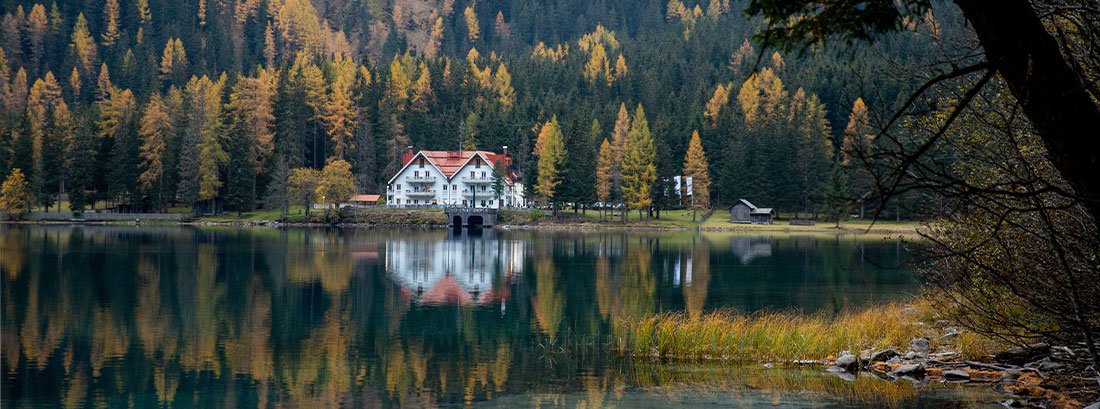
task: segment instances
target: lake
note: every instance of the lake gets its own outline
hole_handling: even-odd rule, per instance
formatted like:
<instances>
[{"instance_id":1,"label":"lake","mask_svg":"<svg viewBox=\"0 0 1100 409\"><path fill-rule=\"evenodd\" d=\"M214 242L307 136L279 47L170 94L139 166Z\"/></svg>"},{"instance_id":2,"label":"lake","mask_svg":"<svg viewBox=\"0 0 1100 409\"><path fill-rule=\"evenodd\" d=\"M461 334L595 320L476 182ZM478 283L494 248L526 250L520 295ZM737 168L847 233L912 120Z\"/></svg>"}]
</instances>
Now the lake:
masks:
<instances>
[{"instance_id":1,"label":"lake","mask_svg":"<svg viewBox=\"0 0 1100 409\"><path fill-rule=\"evenodd\" d=\"M823 236L751 236L723 233L485 231L465 234L441 230L224 228L0 225L3 310L0 353L4 374L0 407L73 407L571 407L895 407L902 408L987 407L997 400L987 388L965 388L944 384L889 383L866 375L847 381L819 369L788 369L627 359L610 352L614 320L669 311L699 312L726 308L744 311L789 310L826 314L905 298L920 291L903 242Z\"/></svg>"}]
</instances>

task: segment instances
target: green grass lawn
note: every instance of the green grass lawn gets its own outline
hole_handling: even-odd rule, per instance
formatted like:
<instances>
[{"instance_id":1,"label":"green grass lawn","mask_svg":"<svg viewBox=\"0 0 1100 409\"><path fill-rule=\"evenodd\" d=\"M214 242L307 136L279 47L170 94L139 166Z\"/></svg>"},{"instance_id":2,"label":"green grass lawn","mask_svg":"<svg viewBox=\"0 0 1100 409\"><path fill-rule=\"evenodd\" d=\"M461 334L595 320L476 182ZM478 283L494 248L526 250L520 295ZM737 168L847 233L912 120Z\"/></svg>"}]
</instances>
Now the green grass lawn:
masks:
<instances>
[{"instance_id":1,"label":"green grass lawn","mask_svg":"<svg viewBox=\"0 0 1100 409\"><path fill-rule=\"evenodd\" d=\"M280 208L270 210L259 210L251 212L244 212L240 214L233 212L228 212L221 215L200 217L198 220L212 222L256 222L277 221L285 219ZM285 218L288 222L305 222L304 206L299 205L289 206L289 211ZM313 214L320 214L320 211L315 210Z\"/></svg>"}]
</instances>

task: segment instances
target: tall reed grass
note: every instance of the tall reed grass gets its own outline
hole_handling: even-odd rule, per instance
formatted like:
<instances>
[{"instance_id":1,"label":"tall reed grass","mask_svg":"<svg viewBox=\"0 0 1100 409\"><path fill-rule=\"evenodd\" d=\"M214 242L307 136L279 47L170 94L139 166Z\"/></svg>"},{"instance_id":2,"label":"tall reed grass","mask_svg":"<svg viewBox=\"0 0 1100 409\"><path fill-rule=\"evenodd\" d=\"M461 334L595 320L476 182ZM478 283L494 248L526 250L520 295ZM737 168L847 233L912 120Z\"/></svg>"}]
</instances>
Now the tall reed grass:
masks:
<instances>
[{"instance_id":1,"label":"tall reed grass","mask_svg":"<svg viewBox=\"0 0 1100 409\"><path fill-rule=\"evenodd\" d=\"M926 305L894 303L831 316L776 312L762 312L745 315L730 311L720 311L694 316L683 313L667 313L644 319L626 319L614 324L615 343L619 353L637 356L686 359L750 361L785 363L801 360L821 360L845 350L857 353L864 350L892 347L905 348L911 339L922 334L924 325L919 319Z\"/></svg>"}]
</instances>

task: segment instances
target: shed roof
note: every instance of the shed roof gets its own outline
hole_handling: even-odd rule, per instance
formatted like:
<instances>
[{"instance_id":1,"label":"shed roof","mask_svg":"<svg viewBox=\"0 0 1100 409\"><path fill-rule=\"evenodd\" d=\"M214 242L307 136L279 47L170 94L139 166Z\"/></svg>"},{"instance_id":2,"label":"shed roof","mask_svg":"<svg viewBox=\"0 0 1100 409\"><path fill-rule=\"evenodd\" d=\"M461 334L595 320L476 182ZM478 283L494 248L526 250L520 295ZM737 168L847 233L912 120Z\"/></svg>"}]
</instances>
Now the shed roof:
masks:
<instances>
[{"instance_id":1,"label":"shed roof","mask_svg":"<svg viewBox=\"0 0 1100 409\"><path fill-rule=\"evenodd\" d=\"M755 208L750 211L751 216L752 215L763 215L772 214L773 211L772 208Z\"/></svg>"},{"instance_id":2,"label":"shed roof","mask_svg":"<svg viewBox=\"0 0 1100 409\"><path fill-rule=\"evenodd\" d=\"M754 210L758 208L750 202L745 199L742 198L735 201L731 207L740 203L742 203L746 205L749 209Z\"/></svg>"},{"instance_id":3,"label":"shed roof","mask_svg":"<svg viewBox=\"0 0 1100 409\"><path fill-rule=\"evenodd\" d=\"M380 200L380 195L376 194L358 194L352 196L349 200L349 202L360 202L375 203Z\"/></svg>"}]
</instances>

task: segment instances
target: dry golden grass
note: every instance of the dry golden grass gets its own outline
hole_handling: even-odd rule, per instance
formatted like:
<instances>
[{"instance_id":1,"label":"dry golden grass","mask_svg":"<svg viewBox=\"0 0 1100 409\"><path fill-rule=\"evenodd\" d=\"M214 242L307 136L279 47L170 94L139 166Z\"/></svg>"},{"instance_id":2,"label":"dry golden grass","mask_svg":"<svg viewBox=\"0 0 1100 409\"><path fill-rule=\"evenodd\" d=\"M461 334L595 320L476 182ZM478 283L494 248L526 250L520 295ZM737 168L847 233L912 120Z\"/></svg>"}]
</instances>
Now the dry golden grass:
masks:
<instances>
[{"instance_id":1,"label":"dry golden grass","mask_svg":"<svg viewBox=\"0 0 1100 409\"><path fill-rule=\"evenodd\" d=\"M619 353L640 356L697 360L720 360L782 363L800 360L831 360L840 351L848 350L856 353L893 347L904 351L912 338L928 337L934 349L955 351L967 359L983 358L1003 349L1004 345L974 333L966 332L952 338L940 339L941 330L933 325L944 316L926 296L903 303L892 303L834 315L807 315L794 313L770 312L744 314L728 311L719 311L693 317L683 313L667 313L644 319L623 319L614 326L616 345Z\"/></svg>"},{"instance_id":2,"label":"dry golden grass","mask_svg":"<svg viewBox=\"0 0 1100 409\"><path fill-rule=\"evenodd\" d=\"M820 315L813 316L790 313L763 312L747 315L726 311L715 312L694 317L679 313L664 314L646 319L622 322L616 329L620 352L641 356L652 356L691 359L718 359L722 360L787 362L806 359L820 360L843 350L856 351L906 345L913 336L921 331L920 325L913 321L912 310L896 303L831 317Z\"/></svg>"}]
</instances>

